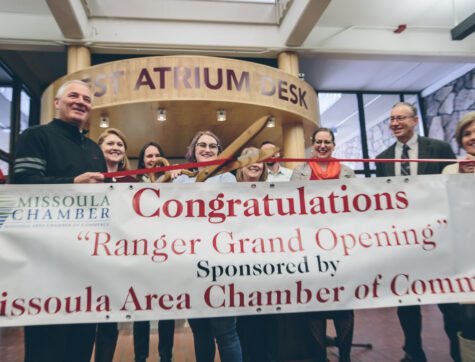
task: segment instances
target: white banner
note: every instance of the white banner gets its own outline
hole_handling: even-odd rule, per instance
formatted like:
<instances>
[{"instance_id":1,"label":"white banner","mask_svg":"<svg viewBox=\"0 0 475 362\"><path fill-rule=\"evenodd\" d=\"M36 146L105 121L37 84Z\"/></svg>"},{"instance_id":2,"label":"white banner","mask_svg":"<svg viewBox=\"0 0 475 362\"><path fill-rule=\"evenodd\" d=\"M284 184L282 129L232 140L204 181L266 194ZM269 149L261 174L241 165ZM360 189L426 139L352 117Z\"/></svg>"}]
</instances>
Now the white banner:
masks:
<instances>
[{"instance_id":1,"label":"white banner","mask_svg":"<svg viewBox=\"0 0 475 362\"><path fill-rule=\"evenodd\" d=\"M295 183L179 184L49 185L3 186L0 191L0 326L113 321L147 320L268 313L284 313L315 310L335 310L468 301L475 300L475 233L473 223L475 212L475 178L471 175L432 175L407 178L358 179Z\"/></svg>"}]
</instances>

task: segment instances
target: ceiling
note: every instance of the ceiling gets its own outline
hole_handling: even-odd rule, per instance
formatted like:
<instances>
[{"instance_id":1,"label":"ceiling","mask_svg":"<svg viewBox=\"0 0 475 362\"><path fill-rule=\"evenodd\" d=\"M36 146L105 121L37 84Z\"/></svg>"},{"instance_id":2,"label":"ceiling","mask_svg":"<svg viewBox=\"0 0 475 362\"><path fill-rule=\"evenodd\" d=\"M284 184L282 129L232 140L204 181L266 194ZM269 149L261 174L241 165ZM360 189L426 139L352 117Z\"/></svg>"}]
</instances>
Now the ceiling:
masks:
<instances>
[{"instance_id":1,"label":"ceiling","mask_svg":"<svg viewBox=\"0 0 475 362\"><path fill-rule=\"evenodd\" d=\"M57 0L0 0L0 59L7 63L38 96L48 85L67 73L67 45L84 45L92 51L92 65L133 57L164 55L206 55L248 59L277 67L276 57L283 51L297 52L300 60L300 70L306 81L319 91L336 91L355 90L381 92L397 91L429 94L456 78L475 68L475 33L458 42L451 39L450 30L475 12L475 0L400 0L396 1L366 0L246 0ZM152 134L166 144L171 156L180 157L184 148L192 127L165 128L150 121L154 128L148 133L142 130L144 138ZM143 141L131 124L120 123L112 125L130 131L131 138L137 135L131 155L136 156ZM242 131L242 123L234 128L229 124L223 140L228 143ZM279 142L282 134L277 134L278 127L272 132L267 130L261 137ZM346 122L348 138L353 136L354 128L350 122ZM182 135L180 144L166 136L178 133ZM135 118L148 110L142 107L132 114ZM111 118L117 121L128 113L124 111ZM344 125L340 125L339 138L344 137ZM344 114L336 120L347 120L352 115ZM0 72L0 82L9 76ZM154 118L143 114L141 119ZM207 108L204 104L200 109L204 112Z\"/></svg>"},{"instance_id":2,"label":"ceiling","mask_svg":"<svg viewBox=\"0 0 475 362\"><path fill-rule=\"evenodd\" d=\"M100 61L135 56L181 54L195 54L233 57L274 58L282 51L294 51L300 54L300 69L306 80L317 89L330 90L421 91L475 67L475 33L460 41L451 41L449 30L475 12L475 0L406 0L392 1L370 0L282 0L278 1L194 0L134 0L133 4L127 0L1 0L0 5L0 56L21 69L25 77L36 82L41 90L66 72L66 45L81 44L88 46L96 58L100 55ZM393 33L401 24L402 33Z\"/></svg>"}]
</instances>

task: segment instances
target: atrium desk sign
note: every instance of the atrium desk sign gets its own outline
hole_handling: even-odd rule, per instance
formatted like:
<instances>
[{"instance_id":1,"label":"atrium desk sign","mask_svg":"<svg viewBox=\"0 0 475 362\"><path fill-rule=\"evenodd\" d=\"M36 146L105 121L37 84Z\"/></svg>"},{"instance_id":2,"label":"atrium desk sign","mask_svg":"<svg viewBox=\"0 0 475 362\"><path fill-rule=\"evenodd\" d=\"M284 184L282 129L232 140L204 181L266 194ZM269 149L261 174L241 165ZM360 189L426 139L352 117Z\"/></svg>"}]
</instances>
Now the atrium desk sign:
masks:
<instances>
[{"instance_id":1,"label":"atrium desk sign","mask_svg":"<svg viewBox=\"0 0 475 362\"><path fill-rule=\"evenodd\" d=\"M64 81L71 79L82 79L91 84L94 92L94 109L129 103L153 101L175 101L192 100L240 103L269 107L289 112L311 121L316 121L316 93L311 86L297 77L275 68L240 60L199 56L166 56L164 57L154 57L138 58L97 65L58 79L52 86L55 92Z\"/></svg>"}]
</instances>

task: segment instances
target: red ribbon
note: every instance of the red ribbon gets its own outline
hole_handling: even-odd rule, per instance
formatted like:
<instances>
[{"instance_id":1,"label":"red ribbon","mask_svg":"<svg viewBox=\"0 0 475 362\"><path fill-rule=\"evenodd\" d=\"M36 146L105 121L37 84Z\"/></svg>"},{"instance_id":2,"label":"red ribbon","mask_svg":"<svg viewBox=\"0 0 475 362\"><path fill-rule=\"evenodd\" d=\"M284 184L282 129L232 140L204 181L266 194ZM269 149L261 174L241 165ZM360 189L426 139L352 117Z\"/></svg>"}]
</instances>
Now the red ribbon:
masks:
<instances>
[{"instance_id":1,"label":"red ribbon","mask_svg":"<svg viewBox=\"0 0 475 362\"><path fill-rule=\"evenodd\" d=\"M371 162L378 163L393 163L400 162L431 163L462 163L473 162L473 160L453 159L392 159L372 159L338 158L309 158L311 159L303 158L274 158L265 161L268 162L329 162L333 161L344 162L363 162L367 163Z\"/></svg>"},{"instance_id":2,"label":"red ribbon","mask_svg":"<svg viewBox=\"0 0 475 362\"><path fill-rule=\"evenodd\" d=\"M202 162L189 163L157 167L142 169L102 173L106 178L119 177L130 175L146 174L162 172L174 170L185 169L189 169L202 167L215 165L219 165L229 161L231 159L219 159L215 160Z\"/></svg>"},{"instance_id":3,"label":"red ribbon","mask_svg":"<svg viewBox=\"0 0 475 362\"><path fill-rule=\"evenodd\" d=\"M472 160L456 159L371 159L337 158L324 159L322 158L270 158L264 161L267 162L323 162L327 161L329 162L333 161L344 162L361 162L370 163L368 162L381 163L408 162L422 163L420 162L437 163L441 162L446 163L469 163L474 161ZM124 171L110 172L103 173L104 177L108 178L117 177L121 177L129 175L134 175L154 173L183 169L190 169L215 165L219 165L227 162L233 159L219 159L215 160L202 162L188 163L150 168Z\"/></svg>"}]
</instances>

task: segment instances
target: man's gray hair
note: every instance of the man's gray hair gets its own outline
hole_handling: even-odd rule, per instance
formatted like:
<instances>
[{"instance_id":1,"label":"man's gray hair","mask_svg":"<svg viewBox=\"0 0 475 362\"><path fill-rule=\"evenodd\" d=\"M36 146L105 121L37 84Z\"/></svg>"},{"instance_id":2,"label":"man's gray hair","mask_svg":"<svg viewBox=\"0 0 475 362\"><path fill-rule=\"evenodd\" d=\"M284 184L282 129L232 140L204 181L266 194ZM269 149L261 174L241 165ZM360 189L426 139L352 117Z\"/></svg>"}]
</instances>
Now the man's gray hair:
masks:
<instances>
[{"instance_id":1,"label":"man's gray hair","mask_svg":"<svg viewBox=\"0 0 475 362\"><path fill-rule=\"evenodd\" d=\"M410 108L412 112L413 116L418 116L418 111L416 107L412 104L407 102L398 102L392 106L392 110L393 109L400 106L406 106Z\"/></svg>"},{"instance_id":2,"label":"man's gray hair","mask_svg":"<svg viewBox=\"0 0 475 362\"><path fill-rule=\"evenodd\" d=\"M55 99L58 99L62 97L66 91L69 85L74 84L79 84L91 89L91 88L90 84L85 82L81 80L73 79L75 80L70 80L62 84L58 90L56 94Z\"/></svg>"}]
</instances>

